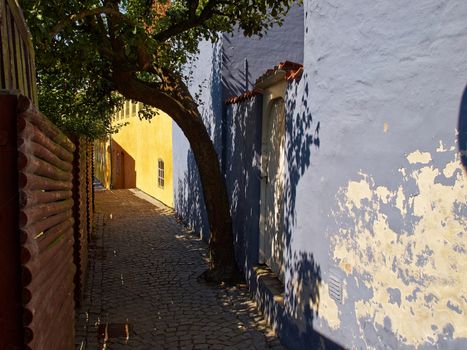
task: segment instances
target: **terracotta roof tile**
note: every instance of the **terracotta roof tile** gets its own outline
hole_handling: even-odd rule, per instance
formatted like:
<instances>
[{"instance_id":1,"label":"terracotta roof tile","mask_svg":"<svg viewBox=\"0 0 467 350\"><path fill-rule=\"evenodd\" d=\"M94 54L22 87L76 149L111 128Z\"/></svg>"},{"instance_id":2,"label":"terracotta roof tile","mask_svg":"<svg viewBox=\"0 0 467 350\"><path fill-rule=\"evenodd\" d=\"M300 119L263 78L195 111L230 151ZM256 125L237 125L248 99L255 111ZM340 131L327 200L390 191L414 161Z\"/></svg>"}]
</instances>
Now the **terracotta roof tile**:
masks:
<instances>
[{"instance_id":1,"label":"terracotta roof tile","mask_svg":"<svg viewBox=\"0 0 467 350\"><path fill-rule=\"evenodd\" d=\"M234 104L245 101L253 97L262 93L263 92L259 89L254 89L249 91L248 91L239 96L234 96L229 98L224 102L227 104Z\"/></svg>"},{"instance_id":2,"label":"terracotta roof tile","mask_svg":"<svg viewBox=\"0 0 467 350\"><path fill-rule=\"evenodd\" d=\"M303 65L301 64L289 61L284 61L275 66L271 69L269 69L257 79L255 85L265 79L279 70L286 71L285 80L289 81L300 78L303 72ZM254 89L246 92L239 96L234 96L229 98L224 102L227 104L233 104L245 101L257 95L262 93L262 89L255 88Z\"/></svg>"},{"instance_id":3,"label":"terracotta roof tile","mask_svg":"<svg viewBox=\"0 0 467 350\"><path fill-rule=\"evenodd\" d=\"M278 70L281 70L286 71L286 77L285 75L286 80L291 80L299 78L301 74L303 71L303 65L301 64L289 61L284 61L275 66L273 69L269 69L262 75L256 80L256 84L268 77Z\"/></svg>"},{"instance_id":4,"label":"terracotta roof tile","mask_svg":"<svg viewBox=\"0 0 467 350\"><path fill-rule=\"evenodd\" d=\"M296 70L292 70L288 71L285 78L289 81L292 80L299 79L301 76L303 72L303 66L302 66Z\"/></svg>"}]
</instances>

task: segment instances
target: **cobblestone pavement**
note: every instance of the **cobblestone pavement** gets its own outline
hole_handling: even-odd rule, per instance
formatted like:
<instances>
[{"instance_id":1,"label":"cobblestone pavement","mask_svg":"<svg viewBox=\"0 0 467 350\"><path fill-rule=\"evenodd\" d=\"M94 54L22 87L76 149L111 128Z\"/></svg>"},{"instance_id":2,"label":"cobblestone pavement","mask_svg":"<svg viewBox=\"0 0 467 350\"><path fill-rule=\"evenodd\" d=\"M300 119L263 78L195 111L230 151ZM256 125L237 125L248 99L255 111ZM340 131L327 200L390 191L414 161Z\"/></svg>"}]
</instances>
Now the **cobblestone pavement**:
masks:
<instances>
[{"instance_id":1,"label":"cobblestone pavement","mask_svg":"<svg viewBox=\"0 0 467 350\"><path fill-rule=\"evenodd\" d=\"M237 349L283 349L271 330L266 327L264 319L258 314L245 286L221 287L204 284L196 279L206 268L206 244L178 224L172 210L152 204L141 198L142 193L129 190L96 192L96 226L91 244L88 283L82 307L77 311L76 336L77 349ZM129 339L110 337L106 344L98 336L98 330L106 324L129 324Z\"/></svg>"}]
</instances>

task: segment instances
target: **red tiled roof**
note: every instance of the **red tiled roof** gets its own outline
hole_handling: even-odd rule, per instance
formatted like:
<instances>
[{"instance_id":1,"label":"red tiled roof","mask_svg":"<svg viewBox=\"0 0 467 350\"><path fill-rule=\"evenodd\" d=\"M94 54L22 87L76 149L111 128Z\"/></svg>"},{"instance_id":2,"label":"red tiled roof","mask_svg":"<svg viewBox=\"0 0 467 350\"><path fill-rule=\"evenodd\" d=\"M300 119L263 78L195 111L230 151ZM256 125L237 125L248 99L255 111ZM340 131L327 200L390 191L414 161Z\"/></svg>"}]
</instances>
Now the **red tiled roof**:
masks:
<instances>
[{"instance_id":1,"label":"red tiled roof","mask_svg":"<svg viewBox=\"0 0 467 350\"><path fill-rule=\"evenodd\" d=\"M257 83L262 80L263 80L277 71L280 70L286 71L286 80L291 80L299 78L301 74L303 71L303 65L301 64L289 61L284 61L275 66L273 69L269 69L255 81ZM298 76L294 74L299 73Z\"/></svg>"},{"instance_id":2,"label":"red tiled roof","mask_svg":"<svg viewBox=\"0 0 467 350\"><path fill-rule=\"evenodd\" d=\"M242 102L251 98L262 93L262 90L258 89L255 89L248 91L239 96L234 96L229 98L224 102L227 104L235 104L241 102Z\"/></svg>"},{"instance_id":3,"label":"red tiled roof","mask_svg":"<svg viewBox=\"0 0 467 350\"><path fill-rule=\"evenodd\" d=\"M285 80L289 81L300 78L300 77L303 72L303 65L301 64L289 61L284 61L275 66L271 69L269 69L257 79L255 85L266 78L275 73L276 71L281 70L286 71ZM229 98L224 102L227 104L233 104L237 103L242 102L262 93L262 90L258 88L254 88L254 89L246 92L239 96L234 96Z\"/></svg>"},{"instance_id":4,"label":"red tiled roof","mask_svg":"<svg viewBox=\"0 0 467 350\"><path fill-rule=\"evenodd\" d=\"M303 65L296 70L291 70L287 72L285 77L287 81L295 80L300 78L303 72Z\"/></svg>"}]
</instances>

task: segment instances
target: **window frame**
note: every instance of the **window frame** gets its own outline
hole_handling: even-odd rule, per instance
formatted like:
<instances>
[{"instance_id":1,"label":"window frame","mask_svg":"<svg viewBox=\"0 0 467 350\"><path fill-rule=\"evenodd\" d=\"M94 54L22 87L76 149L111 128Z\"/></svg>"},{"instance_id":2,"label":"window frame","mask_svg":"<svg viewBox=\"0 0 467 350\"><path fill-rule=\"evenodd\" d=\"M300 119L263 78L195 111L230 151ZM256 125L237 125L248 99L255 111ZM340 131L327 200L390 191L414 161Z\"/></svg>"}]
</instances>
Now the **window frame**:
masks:
<instances>
[{"instance_id":1,"label":"window frame","mask_svg":"<svg viewBox=\"0 0 467 350\"><path fill-rule=\"evenodd\" d=\"M164 189L165 183L165 164L163 159L161 158L158 159L158 163L157 170L158 170L157 175L157 183L159 188Z\"/></svg>"}]
</instances>

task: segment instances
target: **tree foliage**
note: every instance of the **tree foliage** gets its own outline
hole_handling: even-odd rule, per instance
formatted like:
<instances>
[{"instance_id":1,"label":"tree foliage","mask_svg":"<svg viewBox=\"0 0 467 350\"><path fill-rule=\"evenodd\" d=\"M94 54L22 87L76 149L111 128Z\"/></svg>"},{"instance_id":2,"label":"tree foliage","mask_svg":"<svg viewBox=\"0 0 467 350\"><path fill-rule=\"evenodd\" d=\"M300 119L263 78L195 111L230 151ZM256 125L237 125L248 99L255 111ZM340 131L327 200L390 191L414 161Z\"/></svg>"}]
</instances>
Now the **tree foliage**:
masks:
<instances>
[{"instance_id":1,"label":"tree foliage","mask_svg":"<svg viewBox=\"0 0 467 350\"><path fill-rule=\"evenodd\" d=\"M124 123L112 125L112 116L115 110L118 110L122 105L123 98L109 89L109 82L104 80L91 80L81 76L75 77L71 74L64 71L55 72L55 69L60 70L59 66L58 68L39 71L38 82L40 87L39 92L39 101L40 109L57 125L64 131L71 134L85 135L93 139L101 138L118 130Z\"/></svg>"},{"instance_id":2,"label":"tree foliage","mask_svg":"<svg viewBox=\"0 0 467 350\"><path fill-rule=\"evenodd\" d=\"M169 87L167 75L172 75L172 83L179 78L186 82L190 76L182 76L182 66L197 53L199 40L216 40L219 32L231 32L239 28L246 36L261 35L275 23L280 23L292 2L288 0L273 1L231 0L184 0L180 1L126 0L77 0L61 2L42 0L22 0L21 5L32 33L35 46L40 88L40 105L43 112L68 131L86 134L92 137L97 137L112 131L110 116L122 106L121 97L114 92L119 90L113 78L115 69L129 71L138 80L166 92L174 91L173 87Z\"/></svg>"}]
</instances>

